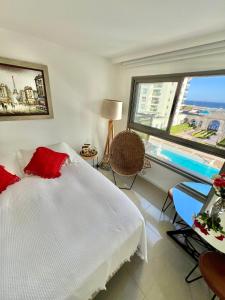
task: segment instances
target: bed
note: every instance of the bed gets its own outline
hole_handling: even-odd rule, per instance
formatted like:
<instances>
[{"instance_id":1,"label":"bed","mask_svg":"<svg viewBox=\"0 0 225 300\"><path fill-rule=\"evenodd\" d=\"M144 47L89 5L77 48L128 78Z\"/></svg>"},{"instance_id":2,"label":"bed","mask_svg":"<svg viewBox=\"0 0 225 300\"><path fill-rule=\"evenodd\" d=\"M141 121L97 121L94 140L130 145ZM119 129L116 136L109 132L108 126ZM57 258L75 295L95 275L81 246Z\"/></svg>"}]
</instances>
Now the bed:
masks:
<instances>
[{"instance_id":1,"label":"bed","mask_svg":"<svg viewBox=\"0 0 225 300\"><path fill-rule=\"evenodd\" d=\"M136 252L142 259L147 260L146 247L145 226L143 218L136 206L130 201L128 197L99 172L93 168L76 154L76 162L62 167L62 176L53 180L48 180L33 176L26 177L0 194L0 219L1 223L0 230L0 299L8 300L19 300L32 299L36 300L47 299L87 300L92 298L99 291L105 288L107 281L120 267L126 261Z\"/></svg>"}]
</instances>

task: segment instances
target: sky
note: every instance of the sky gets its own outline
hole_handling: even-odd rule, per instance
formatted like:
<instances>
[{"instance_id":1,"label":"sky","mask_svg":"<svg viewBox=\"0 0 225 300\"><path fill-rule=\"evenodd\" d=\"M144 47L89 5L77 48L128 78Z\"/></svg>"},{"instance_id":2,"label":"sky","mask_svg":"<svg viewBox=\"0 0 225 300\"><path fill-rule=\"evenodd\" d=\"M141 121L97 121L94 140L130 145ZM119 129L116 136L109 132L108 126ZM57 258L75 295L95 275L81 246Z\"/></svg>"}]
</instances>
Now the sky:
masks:
<instances>
[{"instance_id":1,"label":"sky","mask_svg":"<svg viewBox=\"0 0 225 300\"><path fill-rule=\"evenodd\" d=\"M190 85L187 96L187 100L196 101L220 102L224 102L225 104L225 75L221 76L217 76L201 77L193 77L191 81L190 80Z\"/></svg>"}]
</instances>

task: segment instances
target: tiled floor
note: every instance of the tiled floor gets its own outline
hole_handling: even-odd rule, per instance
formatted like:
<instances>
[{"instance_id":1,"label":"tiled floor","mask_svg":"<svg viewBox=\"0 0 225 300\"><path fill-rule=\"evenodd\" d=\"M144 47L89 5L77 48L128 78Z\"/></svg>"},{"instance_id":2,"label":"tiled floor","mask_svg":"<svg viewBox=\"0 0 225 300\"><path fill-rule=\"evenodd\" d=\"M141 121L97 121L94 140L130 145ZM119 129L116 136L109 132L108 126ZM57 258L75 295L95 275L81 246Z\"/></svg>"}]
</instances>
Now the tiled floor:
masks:
<instances>
[{"instance_id":1,"label":"tiled floor","mask_svg":"<svg viewBox=\"0 0 225 300\"><path fill-rule=\"evenodd\" d=\"M184 279L187 274L196 263L176 244L167 236L166 231L174 228L170 220L170 216L161 213L161 207L166 194L143 179L139 177L131 191L124 191L128 196L137 206L140 210L145 218L146 224L148 244L148 264L145 263L136 256L132 258L131 262L125 264L109 282L107 285L107 290L101 292L96 296L95 300L207 300L211 298L211 293L202 279L191 284L187 284ZM111 172L102 172L108 177L111 179ZM167 213L173 215L173 208Z\"/></svg>"}]
</instances>

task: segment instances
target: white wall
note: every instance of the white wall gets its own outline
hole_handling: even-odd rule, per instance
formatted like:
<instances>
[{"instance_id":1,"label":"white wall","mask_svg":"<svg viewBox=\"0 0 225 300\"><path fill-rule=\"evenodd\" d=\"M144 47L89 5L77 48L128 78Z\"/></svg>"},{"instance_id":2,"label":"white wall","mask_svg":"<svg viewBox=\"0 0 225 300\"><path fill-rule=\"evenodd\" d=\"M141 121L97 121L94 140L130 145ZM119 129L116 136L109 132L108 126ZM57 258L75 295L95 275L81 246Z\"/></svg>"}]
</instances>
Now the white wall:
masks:
<instances>
[{"instance_id":1,"label":"white wall","mask_svg":"<svg viewBox=\"0 0 225 300\"><path fill-rule=\"evenodd\" d=\"M62 141L68 142L78 150L84 142L89 142L102 149L106 136L107 120L100 117L100 109L103 98L107 98L114 97L114 81L116 68L107 60L94 55L79 51L76 52L71 49L67 49L55 44L29 36L2 29L0 29L0 39L1 43L0 52L0 56L44 64L48 66L54 114L54 119L39 120L9 121L4 121L0 122L0 152L6 152L21 148L31 148L38 145L45 145Z\"/></svg>"},{"instance_id":2,"label":"white wall","mask_svg":"<svg viewBox=\"0 0 225 300\"><path fill-rule=\"evenodd\" d=\"M48 65L54 114L54 119L39 120L27 121L4 121L0 122L0 153L12 151L21 148L30 148L40 145L55 143L61 141L65 141L69 143L78 150L84 142L89 142L96 146L101 150L104 145L106 135L107 121L100 117L100 109L103 98L114 98L124 100L123 121L116 121L116 130L119 131L126 128L127 116L129 101L131 76L161 74L202 70L225 69L225 54L214 55L162 64L144 66L135 68L114 66L107 60L91 54L62 47L52 43L29 36L2 29L0 29L0 37L1 43L0 52L0 56L40 63ZM152 167L144 176L154 184L166 191L177 182L186 180L185 178L152 162Z\"/></svg>"},{"instance_id":3,"label":"white wall","mask_svg":"<svg viewBox=\"0 0 225 300\"><path fill-rule=\"evenodd\" d=\"M117 91L118 95L116 96L124 101L124 109L123 113L124 115L122 121L118 121L116 124L116 131L120 131L126 128L128 110L129 102L131 79L132 76L150 75L163 74L178 73L190 71L197 71L212 70L225 69L225 54L220 54L216 55L212 55L201 57L161 64L149 65L137 67L130 67L120 66L120 74L117 79L118 88ZM152 163L152 168L147 171L144 177L151 182L162 189L166 191L175 184L184 180L189 181L184 177L155 163Z\"/></svg>"}]
</instances>

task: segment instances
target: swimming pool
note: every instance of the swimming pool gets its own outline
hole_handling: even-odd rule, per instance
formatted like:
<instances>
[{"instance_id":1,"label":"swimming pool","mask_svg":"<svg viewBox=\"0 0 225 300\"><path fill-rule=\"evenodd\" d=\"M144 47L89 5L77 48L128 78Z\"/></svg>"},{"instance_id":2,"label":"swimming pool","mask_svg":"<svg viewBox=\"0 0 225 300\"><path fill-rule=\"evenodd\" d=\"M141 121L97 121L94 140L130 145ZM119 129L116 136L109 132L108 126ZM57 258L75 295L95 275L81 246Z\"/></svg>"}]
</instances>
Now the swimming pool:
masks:
<instances>
[{"instance_id":1,"label":"swimming pool","mask_svg":"<svg viewBox=\"0 0 225 300\"><path fill-rule=\"evenodd\" d=\"M218 174L220 170L216 168L210 166L194 158L190 157L187 156L171 149L164 148L160 146L152 144L149 148L150 155L154 156L158 158L162 158L165 161L167 161L173 164L183 168L191 172L194 172L204 177L211 179L214 175Z\"/></svg>"}]
</instances>

